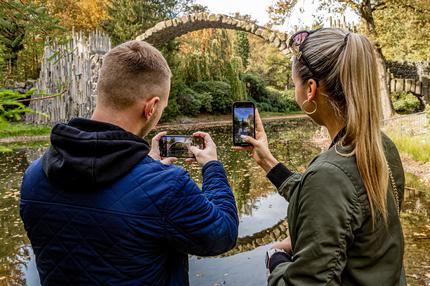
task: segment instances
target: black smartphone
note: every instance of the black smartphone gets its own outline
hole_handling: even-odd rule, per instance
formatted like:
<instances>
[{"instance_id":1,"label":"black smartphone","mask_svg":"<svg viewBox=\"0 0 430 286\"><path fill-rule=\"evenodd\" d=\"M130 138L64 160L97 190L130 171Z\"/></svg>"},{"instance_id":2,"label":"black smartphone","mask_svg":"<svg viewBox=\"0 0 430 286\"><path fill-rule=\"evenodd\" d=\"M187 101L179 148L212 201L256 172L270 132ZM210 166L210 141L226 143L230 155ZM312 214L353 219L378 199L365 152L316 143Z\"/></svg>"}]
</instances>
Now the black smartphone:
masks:
<instances>
[{"instance_id":1,"label":"black smartphone","mask_svg":"<svg viewBox=\"0 0 430 286\"><path fill-rule=\"evenodd\" d=\"M233 119L233 146L250 146L251 144L244 142L240 135L246 135L255 138L255 106L253 102L235 102L232 109Z\"/></svg>"},{"instance_id":2,"label":"black smartphone","mask_svg":"<svg viewBox=\"0 0 430 286\"><path fill-rule=\"evenodd\" d=\"M189 149L190 146L195 146L200 149L204 149L204 140L202 137L198 137L186 135L166 135L161 138L159 142L160 152L161 157L167 157L188 158L192 158L194 157L193 153Z\"/></svg>"}]
</instances>

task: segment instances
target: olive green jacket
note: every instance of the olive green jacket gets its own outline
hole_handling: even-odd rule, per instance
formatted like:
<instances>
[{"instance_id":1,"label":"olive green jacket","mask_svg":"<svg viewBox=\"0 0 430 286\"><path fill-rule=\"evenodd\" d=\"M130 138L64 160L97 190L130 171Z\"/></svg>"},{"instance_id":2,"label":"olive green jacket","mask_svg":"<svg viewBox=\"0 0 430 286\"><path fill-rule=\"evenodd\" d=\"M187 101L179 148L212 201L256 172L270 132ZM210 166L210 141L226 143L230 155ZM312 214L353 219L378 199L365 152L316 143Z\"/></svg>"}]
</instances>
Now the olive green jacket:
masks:
<instances>
[{"instance_id":1,"label":"olive green jacket","mask_svg":"<svg viewBox=\"0 0 430 286\"><path fill-rule=\"evenodd\" d=\"M400 281L402 266L404 245L402 230L391 185L389 184L388 199L388 224L386 225L382 218L378 218L373 228L367 194L357 167L355 156L347 157L338 155L334 147L314 158L304 174L295 173L282 183L277 191L289 201L288 216L289 229L292 245L292 261L279 264L268 277L268 286L299 285L359 285L380 286L403 285ZM393 142L384 135L384 141L386 156L399 192L399 201L403 202L404 182L404 173L399 154Z\"/></svg>"}]
</instances>

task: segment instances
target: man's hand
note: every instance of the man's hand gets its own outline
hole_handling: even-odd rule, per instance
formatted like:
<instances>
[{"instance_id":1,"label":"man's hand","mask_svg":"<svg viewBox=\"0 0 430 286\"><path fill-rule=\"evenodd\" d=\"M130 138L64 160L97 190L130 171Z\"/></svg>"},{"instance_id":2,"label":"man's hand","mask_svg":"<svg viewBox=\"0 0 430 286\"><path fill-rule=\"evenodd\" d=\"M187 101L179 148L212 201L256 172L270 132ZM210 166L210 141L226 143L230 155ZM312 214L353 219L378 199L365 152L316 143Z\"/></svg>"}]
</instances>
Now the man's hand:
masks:
<instances>
[{"instance_id":1,"label":"man's hand","mask_svg":"<svg viewBox=\"0 0 430 286\"><path fill-rule=\"evenodd\" d=\"M261 166L267 173L275 166L279 163L272 154L269 149L267 136L264 129L262 121L259 114L257 108L255 112L256 130L256 138L248 136L242 135L242 139L246 142L252 144L252 146L242 147L234 146L233 149L237 151L241 151L243 150L251 152L251 156L256 160L257 164Z\"/></svg>"},{"instance_id":2,"label":"man's hand","mask_svg":"<svg viewBox=\"0 0 430 286\"><path fill-rule=\"evenodd\" d=\"M159 133L155 136L153 138L151 142L151 149L148 155L155 160L158 160L162 162L160 163L167 164L172 164L177 161L177 158L174 157L162 158L160 153L159 144L160 138L168 133L164 131Z\"/></svg>"},{"instance_id":3,"label":"man's hand","mask_svg":"<svg viewBox=\"0 0 430 286\"><path fill-rule=\"evenodd\" d=\"M202 132L197 132L192 135L196 137L201 137L204 139L205 147L204 149L200 149L195 146L191 146L190 145L189 150L194 154L195 158L190 158L185 161L190 162L196 161L202 166L204 166L207 162L215 160L217 160L217 153L216 146L214 142L208 133Z\"/></svg>"}]
</instances>

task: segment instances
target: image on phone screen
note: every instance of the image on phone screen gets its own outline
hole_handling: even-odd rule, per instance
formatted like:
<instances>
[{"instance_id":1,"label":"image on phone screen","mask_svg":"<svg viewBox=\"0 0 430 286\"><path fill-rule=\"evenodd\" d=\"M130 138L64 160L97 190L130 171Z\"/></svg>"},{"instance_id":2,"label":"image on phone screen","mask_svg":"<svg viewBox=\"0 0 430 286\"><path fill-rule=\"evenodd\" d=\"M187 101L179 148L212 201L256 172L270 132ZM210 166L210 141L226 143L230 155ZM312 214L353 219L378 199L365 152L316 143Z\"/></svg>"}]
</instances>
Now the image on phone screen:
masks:
<instances>
[{"instance_id":1,"label":"image on phone screen","mask_svg":"<svg viewBox=\"0 0 430 286\"><path fill-rule=\"evenodd\" d=\"M189 149L190 146L195 146L200 149L204 149L204 139L200 137L189 136L185 135L166 135L161 138L160 143L160 152L162 157L166 157L189 158L193 158L194 156L192 152Z\"/></svg>"},{"instance_id":2,"label":"image on phone screen","mask_svg":"<svg viewBox=\"0 0 430 286\"><path fill-rule=\"evenodd\" d=\"M242 140L241 135L246 135L251 137L255 137L255 109L252 103L247 104L245 103L235 103L233 110L233 137L234 145L238 145L243 146L250 145Z\"/></svg>"}]
</instances>

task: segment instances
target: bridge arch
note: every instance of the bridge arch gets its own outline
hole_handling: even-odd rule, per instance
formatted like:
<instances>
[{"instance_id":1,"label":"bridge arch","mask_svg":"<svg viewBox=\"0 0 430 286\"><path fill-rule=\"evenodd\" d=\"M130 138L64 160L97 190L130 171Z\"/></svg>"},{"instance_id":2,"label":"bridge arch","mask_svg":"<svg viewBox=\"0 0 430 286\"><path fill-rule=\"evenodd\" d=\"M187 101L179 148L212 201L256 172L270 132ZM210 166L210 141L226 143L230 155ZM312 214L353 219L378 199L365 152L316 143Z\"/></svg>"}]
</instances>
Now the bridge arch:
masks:
<instances>
[{"instance_id":1,"label":"bridge arch","mask_svg":"<svg viewBox=\"0 0 430 286\"><path fill-rule=\"evenodd\" d=\"M284 33L266 28L258 25L251 21L244 20L222 14L196 13L160 22L136 38L136 40L143 40L157 47L175 38L191 32L203 29L210 28L230 29L235 30L248 32L261 38L270 44L274 45L279 51L285 54L287 51L287 43L288 35Z\"/></svg>"}]
</instances>

